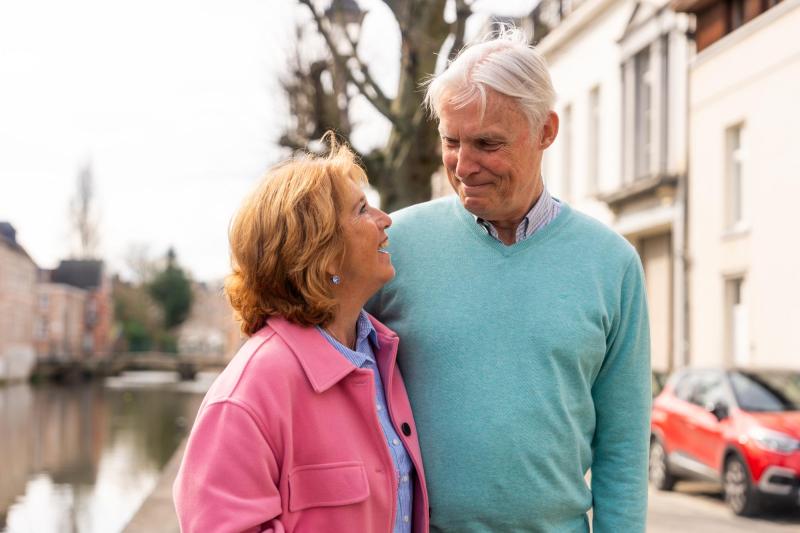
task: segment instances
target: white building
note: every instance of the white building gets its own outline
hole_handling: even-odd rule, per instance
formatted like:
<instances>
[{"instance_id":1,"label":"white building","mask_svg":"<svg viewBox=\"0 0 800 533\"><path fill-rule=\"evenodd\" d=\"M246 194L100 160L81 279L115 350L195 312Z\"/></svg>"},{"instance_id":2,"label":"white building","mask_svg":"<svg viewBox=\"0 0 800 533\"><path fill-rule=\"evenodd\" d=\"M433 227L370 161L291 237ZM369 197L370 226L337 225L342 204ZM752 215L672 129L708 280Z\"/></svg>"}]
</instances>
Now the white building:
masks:
<instances>
[{"instance_id":1,"label":"white building","mask_svg":"<svg viewBox=\"0 0 800 533\"><path fill-rule=\"evenodd\" d=\"M798 147L800 118L800 0L762 3L745 0L707 2L690 0L675 2L675 8L699 14L697 28L698 53L690 68L689 244L691 251L690 290L691 364L800 368L800 337L796 329L800 323L800 255L797 212L800 193L800 151Z\"/></svg>"},{"instance_id":2,"label":"white building","mask_svg":"<svg viewBox=\"0 0 800 533\"><path fill-rule=\"evenodd\" d=\"M674 13L665 1L585 0L577 4L561 0L563 17L537 45L547 59L558 97L556 110L560 117L560 131L555 143L545 154L543 173L550 192L578 209L604 221L630 240L640 253L645 272L651 317L652 363L654 370L667 371L686 364L685 315L686 302L684 205L686 166L686 71L692 48L686 36L691 24L688 16ZM543 13L555 11L542 3ZM560 0L548 0L551 5Z\"/></svg>"}]
</instances>

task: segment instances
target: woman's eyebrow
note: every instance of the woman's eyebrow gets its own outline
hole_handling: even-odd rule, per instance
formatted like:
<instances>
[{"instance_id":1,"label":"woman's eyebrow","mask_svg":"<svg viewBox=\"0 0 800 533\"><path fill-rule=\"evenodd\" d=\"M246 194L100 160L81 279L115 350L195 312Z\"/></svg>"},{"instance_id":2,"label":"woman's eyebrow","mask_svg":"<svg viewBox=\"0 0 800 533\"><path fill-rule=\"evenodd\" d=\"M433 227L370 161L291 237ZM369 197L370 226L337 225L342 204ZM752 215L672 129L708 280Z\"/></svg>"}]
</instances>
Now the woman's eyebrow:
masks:
<instances>
[{"instance_id":1,"label":"woman's eyebrow","mask_svg":"<svg viewBox=\"0 0 800 533\"><path fill-rule=\"evenodd\" d=\"M353 207L357 207L362 203L366 202L366 198L365 195L363 195L359 197L359 198L353 205Z\"/></svg>"}]
</instances>

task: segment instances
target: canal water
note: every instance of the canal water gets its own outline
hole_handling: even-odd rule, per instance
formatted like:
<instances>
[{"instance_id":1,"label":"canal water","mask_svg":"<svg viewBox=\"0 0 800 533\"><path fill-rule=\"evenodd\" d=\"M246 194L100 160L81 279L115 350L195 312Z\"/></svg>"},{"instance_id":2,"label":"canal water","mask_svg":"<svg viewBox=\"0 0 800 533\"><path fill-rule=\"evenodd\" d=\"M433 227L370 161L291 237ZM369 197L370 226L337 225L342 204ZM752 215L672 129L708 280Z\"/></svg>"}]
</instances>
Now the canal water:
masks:
<instances>
[{"instance_id":1,"label":"canal water","mask_svg":"<svg viewBox=\"0 0 800 533\"><path fill-rule=\"evenodd\" d=\"M161 471L188 431L204 394L215 375L201 373L195 382L181 383L173 372L131 372L102 382L65 386L24 384L0 386L0 532L15 533L84 533L111 533L121 531L154 487Z\"/></svg>"}]
</instances>

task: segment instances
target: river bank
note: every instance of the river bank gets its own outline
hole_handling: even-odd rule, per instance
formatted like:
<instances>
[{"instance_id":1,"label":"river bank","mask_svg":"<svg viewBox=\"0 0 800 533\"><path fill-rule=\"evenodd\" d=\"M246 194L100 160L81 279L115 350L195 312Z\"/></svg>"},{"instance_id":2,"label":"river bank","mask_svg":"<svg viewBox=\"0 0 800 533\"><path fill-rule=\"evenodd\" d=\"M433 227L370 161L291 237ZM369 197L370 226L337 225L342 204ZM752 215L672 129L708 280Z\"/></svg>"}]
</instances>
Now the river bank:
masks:
<instances>
[{"instance_id":1,"label":"river bank","mask_svg":"<svg viewBox=\"0 0 800 533\"><path fill-rule=\"evenodd\" d=\"M127 372L119 376L70 384L45 383L31 384L26 382L3 385L0 389L0 450L5 460L3 481L0 485L0 532L17 533L32 531L123 531L144 502L158 493L159 482L166 472L176 469L181 457L179 450L189 430L203 396L217 373L201 373L195 381L181 381L175 372ZM168 488L160 491L168 503L164 508L172 511ZM164 531L169 520L164 518L152 531Z\"/></svg>"},{"instance_id":2,"label":"river bank","mask_svg":"<svg viewBox=\"0 0 800 533\"><path fill-rule=\"evenodd\" d=\"M164 468L155 487L125 528L122 533L180 533L180 529L172 498L172 485L177 474L186 444L186 439L184 439Z\"/></svg>"}]
</instances>

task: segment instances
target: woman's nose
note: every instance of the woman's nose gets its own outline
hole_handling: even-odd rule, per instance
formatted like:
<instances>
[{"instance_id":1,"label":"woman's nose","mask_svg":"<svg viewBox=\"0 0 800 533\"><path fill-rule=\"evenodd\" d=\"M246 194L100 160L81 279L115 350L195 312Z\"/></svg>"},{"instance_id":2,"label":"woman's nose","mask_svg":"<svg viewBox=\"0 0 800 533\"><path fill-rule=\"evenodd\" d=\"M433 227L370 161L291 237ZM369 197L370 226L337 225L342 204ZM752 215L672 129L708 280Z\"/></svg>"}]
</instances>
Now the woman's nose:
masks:
<instances>
[{"instance_id":1,"label":"woman's nose","mask_svg":"<svg viewBox=\"0 0 800 533\"><path fill-rule=\"evenodd\" d=\"M386 213L381 210L376 208L376 219L381 229L386 229L392 225L392 221L390 216Z\"/></svg>"}]
</instances>

